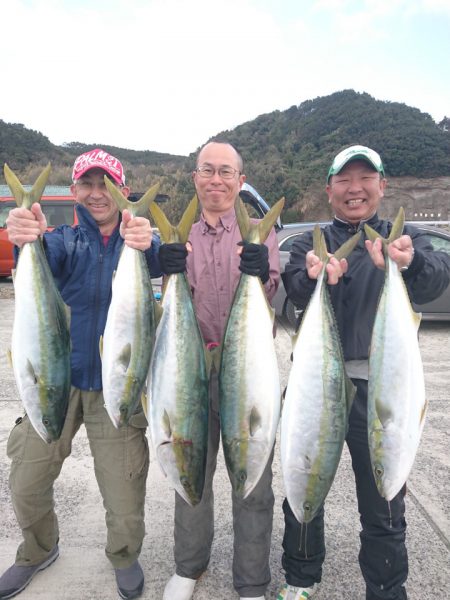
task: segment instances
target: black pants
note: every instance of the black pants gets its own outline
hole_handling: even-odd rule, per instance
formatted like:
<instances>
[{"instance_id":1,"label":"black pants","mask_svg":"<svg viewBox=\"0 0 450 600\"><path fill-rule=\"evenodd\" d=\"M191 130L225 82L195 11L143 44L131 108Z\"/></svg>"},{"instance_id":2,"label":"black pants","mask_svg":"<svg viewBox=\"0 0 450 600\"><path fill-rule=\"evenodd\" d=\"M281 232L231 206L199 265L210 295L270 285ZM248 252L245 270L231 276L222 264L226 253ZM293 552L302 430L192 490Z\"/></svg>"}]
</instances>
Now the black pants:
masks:
<instances>
[{"instance_id":1,"label":"black pants","mask_svg":"<svg viewBox=\"0 0 450 600\"><path fill-rule=\"evenodd\" d=\"M408 562L405 540L406 523L404 516L405 510L404 499L406 485L389 504L379 495L372 472L368 445L367 422L367 381L354 379L357 390L349 418L349 428L346 440L352 459L352 465L355 476L357 497L361 523L359 563L366 585L366 600L405 600L407 596L404 586L408 574ZM286 499L283 503L285 522L282 563L288 584L299 587L308 587L321 580L322 566L325 556L324 525L324 512L322 508L311 522L305 527L298 523Z\"/></svg>"}]
</instances>

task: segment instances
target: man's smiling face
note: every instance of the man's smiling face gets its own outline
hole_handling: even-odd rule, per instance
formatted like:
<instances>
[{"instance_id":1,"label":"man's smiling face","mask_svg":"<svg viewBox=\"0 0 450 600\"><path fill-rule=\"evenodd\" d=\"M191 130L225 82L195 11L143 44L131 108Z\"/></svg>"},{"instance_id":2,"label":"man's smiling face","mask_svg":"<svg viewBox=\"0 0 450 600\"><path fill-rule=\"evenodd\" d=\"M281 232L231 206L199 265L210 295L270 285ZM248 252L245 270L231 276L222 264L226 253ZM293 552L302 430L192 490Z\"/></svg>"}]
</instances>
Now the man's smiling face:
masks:
<instances>
[{"instance_id":1,"label":"man's smiling face","mask_svg":"<svg viewBox=\"0 0 450 600\"><path fill-rule=\"evenodd\" d=\"M330 203L337 217L342 220L354 224L369 219L377 210L384 193L386 181L379 173L364 160L357 160L349 162L338 174L332 176L326 188Z\"/></svg>"}]
</instances>

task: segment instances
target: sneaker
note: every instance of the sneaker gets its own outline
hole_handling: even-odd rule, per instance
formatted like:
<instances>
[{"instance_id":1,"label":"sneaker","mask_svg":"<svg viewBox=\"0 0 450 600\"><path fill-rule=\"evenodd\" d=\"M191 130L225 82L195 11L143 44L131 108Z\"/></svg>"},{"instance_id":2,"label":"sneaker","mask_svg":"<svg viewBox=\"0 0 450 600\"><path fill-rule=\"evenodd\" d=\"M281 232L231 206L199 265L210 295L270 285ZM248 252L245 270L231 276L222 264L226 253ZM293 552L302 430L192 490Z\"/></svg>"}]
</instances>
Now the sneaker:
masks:
<instances>
[{"instance_id":1,"label":"sneaker","mask_svg":"<svg viewBox=\"0 0 450 600\"><path fill-rule=\"evenodd\" d=\"M138 598L142 593L144 585L144 575L141 567L138 561L135 561L132 565L126 568L118 569L114 569L119 596L124 600L128 600Z\"/></svg>"},{"instance_id":2,"label":"sneaker","mask_svg":"<svg viewBox=\"0 0 450 600\"><path fill-rule=\"evenodd\" d=\"M168 582L165 587L163 596L163 600L191 600L197 580L179 576L175 573Z\"/></svg>"},{"instance_id":3,"label":"sneaker","mask_svg":"<svg viewBox=\"0 0 450 600\"><path fill-rule=\"evenodd\" d=\"M314 595L317 590L317 584L315 584L311 587L296 587L284 584L279 593L276 600L306 600L310 599Z\"/></svg>"},{"instance_id":4,"label":"sneaker","mask_svg":"<svg viewBox=\"0 0 450 600\"><path fill-rule=\"evenodd\" d=\"M5 572L0 578L0 600L6 600L13 597L18 594L29 584L36 573L43 570L55 561L59 555L59 549L57 544L46 559L37 565L27 566L23 566L13 565L5 571Z\"/></svg>"}]
</instances>

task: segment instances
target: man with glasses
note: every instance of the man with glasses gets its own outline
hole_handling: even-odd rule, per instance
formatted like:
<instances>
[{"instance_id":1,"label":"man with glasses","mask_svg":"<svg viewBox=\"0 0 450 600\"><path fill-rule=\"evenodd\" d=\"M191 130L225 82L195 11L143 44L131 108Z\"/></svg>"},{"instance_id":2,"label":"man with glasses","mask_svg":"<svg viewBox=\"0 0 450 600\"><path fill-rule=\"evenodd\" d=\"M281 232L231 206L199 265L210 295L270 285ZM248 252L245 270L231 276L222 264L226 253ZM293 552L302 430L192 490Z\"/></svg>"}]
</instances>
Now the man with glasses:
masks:
<instances>
[{"instance_id":1,"label":"man with glasses","mask_svg":"<svg viewBox=\"0 0 450 600\"><path fill-rule=\"evenodd\" d=\"M105 174L128 197L129 192L120 160L100 149L95 149L78 156L73 167L71 190L77 204L76 208L79 224L75 226L63 225L51 232L46 232L47 222L39 204L35 203L30 210L19 208L11 210L7 220L9 240L19 248L26 242L42 238L47 258L61 295L71 311L71 362L72 384L67 415L60 440L47 445L35 431L27 417L19 417L8 441L7 452L12 461L10 483L13 506L24 538L18 549L15 562L0 578L0 599L10 598L21 592L36 574L58 559L59 530L53 503L53 485L71 451L71 442L80 427L84 423L94 461L95 473L106 511L107 536L106 553L114 568L119 595L125 599L137 598L142 593L144 578L138 559L144 535L144 506L149 457L145 432L146 422L142 412L132 416L129 425L115 429L103 404L99 340L104 330L112 294L112 280L123 244L144 251L152 278L161 275L158 258L159 238L153 235L149 221L142 217L134 217L126 210L121 215L104 182Z\"/></svg>"},{"instance_id":2,"label":"man with glasses","mask_svg":"<svg viewBox=\"0 0 450 600\"><path fill-rule=\"evenodd\" d=\"M408 561L405 543L405 485L389 503L378 492L370 461L367 426L368 356L378 303L385 276L385 264L380 238L375 243L364 237L365 222L384 238L388 238L393 224L380 218L377 213L386 185L384 166L377 151L358 145L344 149L334 158L328 173L326 191L335 216L333 222L324 228L328 251L333 253L358 231L363 231L362 239L348 258L340 261L333 257L326 266L329 289L342 343L346 370L357 390L350 413L346 442L351 454L361 523L359 563L366 585L366 600L406 600L407 594L404 586L408 573ZM312 521L303 526L297 521L286 498L283 504L285 520L282 564L286 574L286 581L278 596L278 600L306 600L314 596L321 578L325 551L323 505ZM442 293L449 283L450 271L449 257L446 253L434 251L426 235L406 224L403 235L388 244L388 254L400 269L410 297L419 304L431 301ZM283 278L288 296L297 307L305 309L315 288L323 264L313 251L312 232L307 232L294 242Z\"/></svg>"},{"instance_id":3,"label":"man with glasses","mask_svg":"<svg viewBox=\"0 0 450 600\"><path fill-rule=\"evenodd\" d=\"M210 348L220 345L241 271L260 277L269 300L275 295L279 280L279 257L275 230L271 232L265 244L246 244L239 255L238 244L242 239L233 206L245 179L242 158L232 145L222 142L210 142L200 150L193 176L195 186L202 210L200 219L192 228L189 238L189 253L183 244L163 244L160 249L161 269L167 274L187 271L198 321L206 346ZM214 532L213 481L220 438L217 372L212 372L210 383L210 415L208 452L205 485L201 502L195 507L189 506L179 495L175 493L175 527L174 531L176 572L165 587L163 600L188 600L192 597L196 581L208 568ZM244 501L232 494L234 537L233 584L242 599L262 600L270 580L269 559L274 499L271 485L272 479L271 460L254 491Z\"/></svg>"}]
</instances>

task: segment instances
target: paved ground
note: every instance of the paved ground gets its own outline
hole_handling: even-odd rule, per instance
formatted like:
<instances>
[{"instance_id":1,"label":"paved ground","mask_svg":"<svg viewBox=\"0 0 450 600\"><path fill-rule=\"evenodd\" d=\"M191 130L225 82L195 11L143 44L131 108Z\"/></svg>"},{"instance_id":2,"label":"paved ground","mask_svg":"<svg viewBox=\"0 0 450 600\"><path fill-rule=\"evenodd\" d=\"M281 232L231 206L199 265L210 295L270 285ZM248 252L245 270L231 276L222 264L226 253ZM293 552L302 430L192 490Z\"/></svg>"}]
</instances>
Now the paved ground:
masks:
<instances>
[{"instance_id":1,"label":"paved ground","mask_svg":"<svg viewBox=\"0 0 450 600\"><path fill-rule=\"evenodd\" d=\"M410 560L410 573L408 592L410 600L448 600L450 596L450 490L449 486L450 460L450 324L422 324L420 337L430 408L421 446L411 476L407 501L408 545ZM56 501L61 531L61 555L58 561L46 571L39 574L19 597L24 600L107 600L117 598L112 570L103 552L105 532L103 507L93 473L93 465L83 428L75 438L72 455L66 462L56 487ZM327 553L322 584L316 600L364 600L364 589L357 561L359 541L359 523L354 495L354 483L348 455L345 451L332 489L327 500ZM6 443L9 431L15 419L22 411L16 392L12 372L5 358L5 351L9 344L14 307L8 284L0 286L0 373L1 377L0 400L0 530L2 534L0 549L0 572L11 564L20 536L9 500L8 479L9 464L6 454ZM163 586L173 571L172 548L173 493L169 488L156 463L152 460L149 476L147 507L147 533L141 558L146 580L144 599L161 600ZM231 584L232 534L229 482L221 460L215 479L216 511L216 532L210 568L197 585L193 600L226 600L237 598ZM271 560L272 580L266 599L274 600L279 587L284 580L280 565L283 522L281 507L283 494L278 451L274 463L276 503ZM280 325L277 340L280 367L284 383L288 375L290 344L289 333Z\"/></svg>"}]
</instances>

